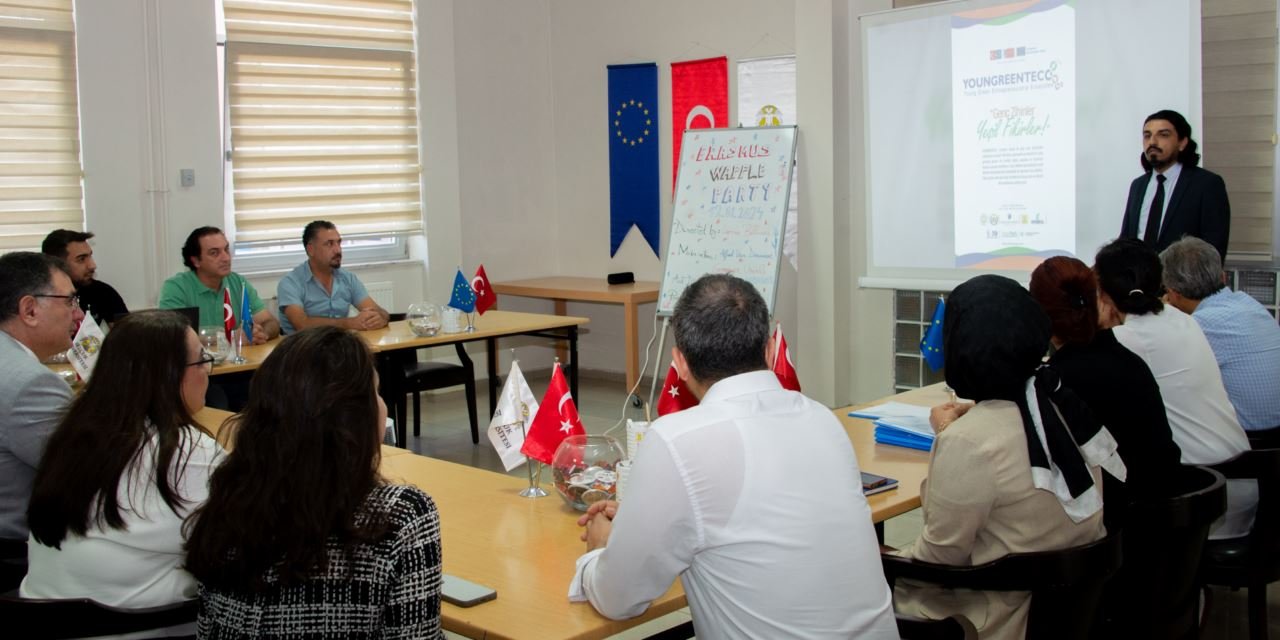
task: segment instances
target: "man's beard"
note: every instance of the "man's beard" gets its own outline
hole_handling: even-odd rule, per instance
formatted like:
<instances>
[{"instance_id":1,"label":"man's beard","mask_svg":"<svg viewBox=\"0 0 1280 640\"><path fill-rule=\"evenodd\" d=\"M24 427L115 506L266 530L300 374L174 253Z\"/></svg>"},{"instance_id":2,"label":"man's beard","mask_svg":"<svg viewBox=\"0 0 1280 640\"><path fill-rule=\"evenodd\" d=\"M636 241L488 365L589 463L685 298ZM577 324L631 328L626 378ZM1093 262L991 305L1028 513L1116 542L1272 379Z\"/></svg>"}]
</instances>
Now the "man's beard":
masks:
<instances>
[{"instance_id":1,"label":"man's beard","mask_svg":"<svg viewBox=\"0 0 1280 640\"><path fill-rule=\"evenodd\" d=\"M1163 168L1172 165L1176 159L1176 155L1172 156L1165 160L1159 158L1160 149L1148 149L1146 156L1149 163L1156 168Z\"/></svg>"}]
</instances>

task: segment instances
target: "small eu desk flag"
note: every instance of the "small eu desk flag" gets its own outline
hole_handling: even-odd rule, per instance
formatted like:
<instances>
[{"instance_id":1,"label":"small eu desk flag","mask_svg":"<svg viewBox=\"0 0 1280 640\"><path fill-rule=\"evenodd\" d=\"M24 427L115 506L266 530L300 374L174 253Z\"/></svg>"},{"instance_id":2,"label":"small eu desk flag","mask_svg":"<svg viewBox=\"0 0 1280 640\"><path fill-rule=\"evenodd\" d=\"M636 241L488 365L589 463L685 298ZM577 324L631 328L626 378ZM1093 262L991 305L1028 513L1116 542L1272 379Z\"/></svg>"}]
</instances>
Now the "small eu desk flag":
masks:
<instances>
[{"instance_id":1,"label":"small eu desk flag","mask_svg":"<svg viewBox=\"0 0 1280 640\"><path fill-rule=\"evenodd\" d=\"M945 313L945 299L940 299L937 305L930 323L925 332L920 344L920 350L923 357L933 371L936 371L943 367L945 361L943 347L943 320Z\"/></svg>"},{"instance_id":2,"label":"small eu desk flag","mask_svg":"<svg viewBox=\"0 0 1280 640\"><path fill-rule=\"evenodd\" d=\"M455 281L453 286L450 300L448 306L458 309L466 313L474 312L476 300L476 295L469 282L464 276L459 268L455 277Z\"/></svg>"},{"instance_id":3,"label":"small eu desk flag","mask_svg":"<svg viewBox=\"0 0 1280 640\"><path fill-rule=\"evenodd\" d=\"M611 257L615 255L633 225L637 227L656 255L659 247L660 213L657 75L657 63L608 65L608 100Z\"/></svg>"}]
</instances>

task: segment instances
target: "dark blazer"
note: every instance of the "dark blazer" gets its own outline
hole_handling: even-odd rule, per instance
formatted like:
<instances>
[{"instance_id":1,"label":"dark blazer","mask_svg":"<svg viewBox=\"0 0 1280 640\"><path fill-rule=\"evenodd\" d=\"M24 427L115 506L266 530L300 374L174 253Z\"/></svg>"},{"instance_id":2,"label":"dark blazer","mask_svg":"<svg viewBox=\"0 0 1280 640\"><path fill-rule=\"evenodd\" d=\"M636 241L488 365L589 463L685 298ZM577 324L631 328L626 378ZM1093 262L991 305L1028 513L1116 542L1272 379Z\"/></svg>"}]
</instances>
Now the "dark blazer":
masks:
<instances>
[{"instance_id":1,"label":"dark blazer","mask_svg":"<svg viewBox=\"0 0 1280 640\"><path fill-rule=\"evenodd\" d=\"M1180 464L1181 450L1173 440L1159 386L1145 362L1118 342L1111 329L1099 331L1091 344L1066 344L1051 357L1050 363L1060 374L1063 383L1088 405L1097 420L1107 427L1117 443L1119 455L1127 467L1127 481L1122 484L1104 472L1105 519L1109 528L1119 524L1124 514L1124 505L1130 500L1162 496Z\"/></svg>"},{"instance_id":2,"label":"dark blazer","mask_svg":"<svg viewBox=\"0 0 1280 640\"><path fill-rule=\"evenodd\" d=\"M1200 238L1214 246L1225 259L1230 229L1230 208L1224 180L1218 175L1201 167L1184 164L1172 194L1166 194L1168 203L1155 248L1158 253L1186 235ZM1141 238L1146 230L1138 228L1143 198L1153 174L1148 172L1131 182L1120 238Z\"/></svg>"}]
</instances>

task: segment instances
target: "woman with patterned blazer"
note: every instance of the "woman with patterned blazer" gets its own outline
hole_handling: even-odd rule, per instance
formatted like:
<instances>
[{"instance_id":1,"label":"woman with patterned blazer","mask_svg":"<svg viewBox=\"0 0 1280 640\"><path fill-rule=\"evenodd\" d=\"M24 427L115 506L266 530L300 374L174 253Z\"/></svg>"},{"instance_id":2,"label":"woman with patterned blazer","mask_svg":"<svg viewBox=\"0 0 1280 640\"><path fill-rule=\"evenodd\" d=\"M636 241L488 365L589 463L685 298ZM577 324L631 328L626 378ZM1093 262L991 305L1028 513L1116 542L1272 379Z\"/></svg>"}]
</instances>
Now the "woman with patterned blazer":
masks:
<instances>
[{"instance_id":1,"label":"woman with patterned blazer","mask_svg":"<svg viewBox=\"0 0 1280 640\"><path fill-rule=\"evenodd\" d=\"M235 419L234 447L225 464L212 476L208 502L192 517L187 569L199 580L202 603L197 625L200 638L443 638L440 626L441 550L437 509L429 496L415 487L389 484L378 474L386 408L378 393L373 357L361 339L346 330L323 326L288 336L271 354L254 377L246 410Z\"/></svg>"}]
</instances>

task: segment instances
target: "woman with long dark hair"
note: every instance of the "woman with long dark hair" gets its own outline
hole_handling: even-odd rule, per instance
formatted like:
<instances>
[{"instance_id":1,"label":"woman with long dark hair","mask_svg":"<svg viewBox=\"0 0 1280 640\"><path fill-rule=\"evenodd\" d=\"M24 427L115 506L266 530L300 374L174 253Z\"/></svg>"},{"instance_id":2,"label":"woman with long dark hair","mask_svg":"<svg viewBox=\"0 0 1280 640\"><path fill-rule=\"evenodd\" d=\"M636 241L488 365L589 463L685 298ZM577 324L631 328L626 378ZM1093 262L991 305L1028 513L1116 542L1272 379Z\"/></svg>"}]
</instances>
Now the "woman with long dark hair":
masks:
<instances>
[{"instance_id":1,"label":"woman with long dark hair","mask_svg":"<svg viewBox=\"0 0 1280 640\"><path fill-rule=\"evenodd\" d=\"M246 409L227 427L234 429L234 450L212 477L209 499L192 519L187 547L187 569L199 580L202 603L198 624L200 638L256 637L443 638L440 626L441 549L438 516L432 499L416 487L388 484L378 473L386 408L378 394L373 357L360 337L339 328L319 327L292 334L279 344L254 376Z\"/></svg>"},{"instance_id":2,"label":"woman with long dark hair","mask_svg":"<svg viewBox=\"0 0 1280 640\"><path fill-rule=\"evenodd\" d=\"M1029 290L1051 321L1053 353L1050 362L1062 377L1063 383L1072 390L1089 406L1097 420L1106 426L1117 442L1119 454L1126 464L1128 478L1122 483L1108 473L1104 475L1107 529L1121 524L1129 499L1156 498L1168 494L1170 481L1178 472L1181 452L1173 441L1159 386L1145 362L1118 342L1112 330L1099 327L1097 280L1089 266L1076 258L1061 256L1047 259L1032 273Z\"/></svg>"},{"instance_id":3,"label":"woman with long dark hair","mask_svg":"<svg viewBox=\"0 0 1280 640\"><path fill-rule=\"evenodd\" d=\"M183 569L182 520L207 497L208 477L224 453L207 430L192 418L203 406L212 358L202 351L200 341L181 315L165 310L132 313L114 325L102 345L93 374L50 438L36 475L28 512L32 543L28 546L29 570L19 592L26 598L88 598L112 606L141 609L195 597L196 581Z\"/></svg>"}]
</instances>

